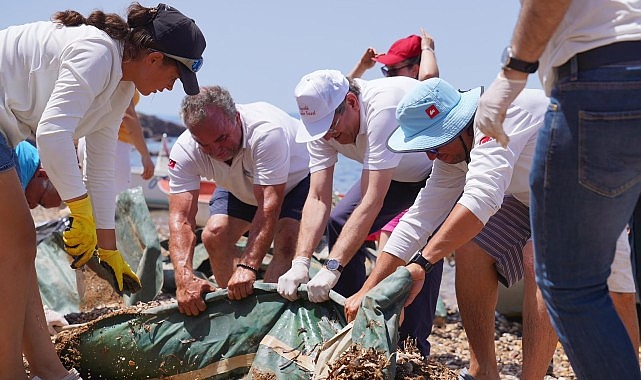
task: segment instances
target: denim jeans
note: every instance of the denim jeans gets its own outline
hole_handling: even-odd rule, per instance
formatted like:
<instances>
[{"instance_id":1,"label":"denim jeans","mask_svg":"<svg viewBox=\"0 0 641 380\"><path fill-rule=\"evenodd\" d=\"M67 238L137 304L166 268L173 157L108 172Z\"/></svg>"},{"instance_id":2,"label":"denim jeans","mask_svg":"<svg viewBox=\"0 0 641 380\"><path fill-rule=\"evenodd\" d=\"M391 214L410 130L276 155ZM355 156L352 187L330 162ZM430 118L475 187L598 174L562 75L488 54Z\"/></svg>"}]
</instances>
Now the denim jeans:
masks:
<instances>
[{"instance_id":1,"label":"denim jeans","mask_svg":"<svg viewBox=\"0 0 641 380\"><path fill-rule=\"evenodd\" d=\"M5 137L0 132L0 172L3 172L15 167L18 162L14 149L10 148Z\"/></svg>"},{"instance_id":2,"label":"denim jeans","mask_svg":"<svg viewBox=\"0 0 641 380\"><path fill-rule=\"evenodd\" d=\"M540 131L530 177L532 229L535 249L536 279L542 291L555 329L576 374L579 379L641 379L638 357L614 308L606 284L614 254L617 238L629 220L641 192L641 62L624 65L613 65L571 74L556 81L544 126Z\"/></svg>"}]
</instances>

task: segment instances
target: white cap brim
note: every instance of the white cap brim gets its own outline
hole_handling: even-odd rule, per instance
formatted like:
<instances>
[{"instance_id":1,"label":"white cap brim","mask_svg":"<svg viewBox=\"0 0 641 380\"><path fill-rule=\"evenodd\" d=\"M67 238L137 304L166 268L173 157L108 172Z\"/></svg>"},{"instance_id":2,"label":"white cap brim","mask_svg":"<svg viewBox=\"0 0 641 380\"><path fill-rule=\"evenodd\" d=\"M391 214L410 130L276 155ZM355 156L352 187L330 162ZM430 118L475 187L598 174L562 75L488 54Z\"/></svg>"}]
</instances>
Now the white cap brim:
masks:
<instances>
[{"instance_id":1,"label":"white cap brim","mask_svg":"<svg viewBox=\"0 0 641 380\"><path fill-rule=\"evenodd\" d=\"M328 131L330 127L334 117L334 112L330 112L329 114L319 120L312 122L302 123L303 127L299 128L297 132L295 140L299 143L304 143L317 140L323 137Z\"/></svg>"}]
</instances>

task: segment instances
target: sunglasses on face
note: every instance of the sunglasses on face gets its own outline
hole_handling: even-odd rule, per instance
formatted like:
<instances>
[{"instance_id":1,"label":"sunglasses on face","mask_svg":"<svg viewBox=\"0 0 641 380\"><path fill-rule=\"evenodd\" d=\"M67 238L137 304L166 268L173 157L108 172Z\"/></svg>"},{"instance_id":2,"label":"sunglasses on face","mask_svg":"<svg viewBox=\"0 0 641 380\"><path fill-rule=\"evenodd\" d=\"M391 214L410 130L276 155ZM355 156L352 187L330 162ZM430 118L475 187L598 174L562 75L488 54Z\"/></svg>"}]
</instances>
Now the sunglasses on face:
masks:
<instances>
[{"instance_id":1,"label":"sunglasses on face","mask_svg":"<svg viewBox=\"0 0 641 380\"><path fill-rule=\"evenodd\" d=\"M390 77L397 76L399 71L404 68L405 68L414 64L414 63L411 62L404 65L397 67L390 68L390 67L385 66L381 67L381 71L384 76L386 77Z\"/></svg>"},{"instance_id":2,"label":"sunglasses on face","mask_svg":"<svg viewBox=\"0 0 641 380\"><path fill-rule=\"evenodd\" d=\"M194 59L181 57L160 51L157 52L159 52L166 56L179 62L185 66L191 71L195 73L199 71L202 66L203 62L203 58Z\"/></svg>"}]
</instances>

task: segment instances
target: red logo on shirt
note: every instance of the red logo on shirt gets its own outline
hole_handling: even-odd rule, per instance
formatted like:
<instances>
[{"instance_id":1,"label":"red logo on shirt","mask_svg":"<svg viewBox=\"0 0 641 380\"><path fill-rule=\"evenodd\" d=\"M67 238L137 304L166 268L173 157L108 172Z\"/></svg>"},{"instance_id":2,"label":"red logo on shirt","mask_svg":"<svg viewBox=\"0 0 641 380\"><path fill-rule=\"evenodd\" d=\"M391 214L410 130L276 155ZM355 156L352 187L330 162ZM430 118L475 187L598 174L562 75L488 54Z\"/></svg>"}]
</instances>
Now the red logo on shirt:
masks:
<instances>
[{"instance_id":1,"label":"red logo on shirt","mask_svg":"<svg viewBox=\"0 0 641 380\"><path fill-rule=\"evenodd\" d=\"M481 137L480 144L483 144L493 140L494 139L488 136L484 136L482 139Z\"/></svg>"},{"instance_id":2,"label":"red logo on shirt","mask_svg":"<svg viewBox=\"0 0 641 380\"><path fill-rule=\"evenodd\" d=\"M168 164L168 168L170 169L174 169L176 162L174 160L170 159L169 158Z\"/></svg>"},{"instance_id":3,"label":"red logo on shirt","mask_svg":"<svg viewBox=\"0 0 641 380\"><path fill-rule=\"evenodd\" d=\"M440 112L439 111L435 105L431 105L430 107L425 110L426 113L429 118L432 119L437 116Z\"/></svg>"}]
</instances>

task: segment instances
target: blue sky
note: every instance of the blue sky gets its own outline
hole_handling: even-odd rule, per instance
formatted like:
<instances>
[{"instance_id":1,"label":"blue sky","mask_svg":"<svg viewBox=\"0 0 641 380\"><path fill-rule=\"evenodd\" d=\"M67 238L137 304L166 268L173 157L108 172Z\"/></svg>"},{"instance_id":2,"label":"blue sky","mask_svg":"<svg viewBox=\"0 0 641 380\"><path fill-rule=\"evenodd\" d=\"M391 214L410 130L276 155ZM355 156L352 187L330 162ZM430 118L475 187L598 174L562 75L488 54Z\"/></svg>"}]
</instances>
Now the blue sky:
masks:
<instances>
[{"instance_id":1,"label":"blue sky","mask_svg":"<svg viewBox=\"0 0 641 380\"><path fill-rule=\"evenodd\" d=\"M331 68L347 73L351 70L367 47L371 46L384 53L396 39L419 33L421 26L434 37L441 77L461 89L490 84L498 71L501 52L509 42L519 9L518 0L502 1L443 0L439 1L382 1L324 0L320 1L236 0L167 0L166 2L195 20L208 40L204 55L204 66L198 74L200 85L221 85L229 89L237 103L267 101L289 112L297 112L293 91L302 75L315 70ZM73 9L87 15L95 8L124 15L130 1L116 0L23 0L6 2L0 15L0 27L47 19L58 10ZM176 118L183 95L181 85L178 81L173 91L142 97L137 109L141 112L162 117ZM381 74L378 65L364 75L365 79L379 78ZM540 88L537 76L532 75L528 87ZM158 3L140 0L144 6L153 6Z\"/></svg>"}]
</instances>

